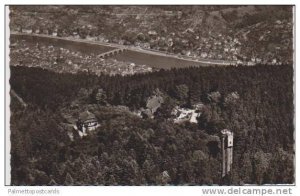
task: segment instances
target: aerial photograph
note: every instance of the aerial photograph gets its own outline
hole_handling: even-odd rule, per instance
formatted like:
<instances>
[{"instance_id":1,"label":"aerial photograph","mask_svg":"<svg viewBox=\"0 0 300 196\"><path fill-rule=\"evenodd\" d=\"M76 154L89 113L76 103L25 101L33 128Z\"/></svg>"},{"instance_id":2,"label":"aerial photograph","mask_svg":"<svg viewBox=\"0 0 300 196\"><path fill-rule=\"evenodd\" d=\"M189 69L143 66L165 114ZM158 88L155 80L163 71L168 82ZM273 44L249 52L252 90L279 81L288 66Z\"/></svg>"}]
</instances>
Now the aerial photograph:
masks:
<instances>
[{"instance_id":1,"label":"aerial photograph","mask_svg":"<svg viewBox=\"0 0 300 196\"><path fill-rule=\"evenodd\" d=\"M8 47L6 51L9 61L5 68L10 70L9 81L9 113L5 114L9 121L9 137L10 185L17 186L198 186L222 186L295 184L295 166L294 47L294 5L9 5L7 17Z\"/></svg>"}]
</instances>

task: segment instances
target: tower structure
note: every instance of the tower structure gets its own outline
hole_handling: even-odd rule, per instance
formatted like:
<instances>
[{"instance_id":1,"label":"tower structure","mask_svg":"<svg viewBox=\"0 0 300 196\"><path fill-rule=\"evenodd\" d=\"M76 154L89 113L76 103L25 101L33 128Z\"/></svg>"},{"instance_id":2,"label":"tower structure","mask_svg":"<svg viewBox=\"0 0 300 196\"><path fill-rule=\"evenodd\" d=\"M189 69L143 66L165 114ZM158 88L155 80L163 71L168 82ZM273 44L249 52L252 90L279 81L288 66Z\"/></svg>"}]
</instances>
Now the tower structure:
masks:
<instances>
[{"instance_id":1,"label":"tower structure","mask_svg":"<svg viewBox=\"0 0 300 196\"><path fill-rule=\"evenodd\" d=\"M229 173L232 169L233 157L233 132L227 129L223 129L221 132L221 138L222 156L222 178L229 174Z\"/></svg>"}]
</instances>

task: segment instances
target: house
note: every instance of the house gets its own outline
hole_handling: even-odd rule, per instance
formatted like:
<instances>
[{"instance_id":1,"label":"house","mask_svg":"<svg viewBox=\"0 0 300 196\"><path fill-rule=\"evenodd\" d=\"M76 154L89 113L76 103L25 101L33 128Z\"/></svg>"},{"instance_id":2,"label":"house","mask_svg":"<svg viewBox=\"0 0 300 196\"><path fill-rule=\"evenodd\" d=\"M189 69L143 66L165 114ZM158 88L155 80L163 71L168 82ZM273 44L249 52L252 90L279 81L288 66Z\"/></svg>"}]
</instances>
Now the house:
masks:
<instances>
[{"instance_id":1,"label":"house","mask_svg":"<svg viewBox=\"0 0 300 196\"><path fill-rule=\"evenodd\" d=\"M198 120L197 119L200 115L201 114L194 111L192 113L189 121L192 123L198 123Z\"/></svg>"},{"instance_id":2,"label":"house","mask_svg":"<svg viewBox=\"0 0 300 196\"><path fill-rule=\"evenodd\" d=\"M155 95L149 98L148 99L146 104L147 110L148 108L153 115L156 111L161 105L164 101L163 97L161 96Z\"/></svg>"},{"instance_id":3,"label":"house","mask_svg":"<svg viewBox=\"0 0 300 196\"><path fill-rule=\"evenodd\" d=\"M83 133L83 135L86 135L86 132L89 131L95 130L99 125L97 120L94 114L88 111L85 111L79 114L78 122L77 120L76 125L77 129Z\"/></svg>"},{"instance_id":4,"label":"house","mask_svg":"<svg viewBox=\"0 0 300 196\"><path fill-rule=\"evenodd\" d=\"M195 110L196 109L183 108L179 108L178 106L173 109L172 114L173 115L175 116L174 121L174 123L180 123L188 121L191 123L196 123L198 122L197 118L202 114L200 112Z\"/></svg>"}]
</instances>

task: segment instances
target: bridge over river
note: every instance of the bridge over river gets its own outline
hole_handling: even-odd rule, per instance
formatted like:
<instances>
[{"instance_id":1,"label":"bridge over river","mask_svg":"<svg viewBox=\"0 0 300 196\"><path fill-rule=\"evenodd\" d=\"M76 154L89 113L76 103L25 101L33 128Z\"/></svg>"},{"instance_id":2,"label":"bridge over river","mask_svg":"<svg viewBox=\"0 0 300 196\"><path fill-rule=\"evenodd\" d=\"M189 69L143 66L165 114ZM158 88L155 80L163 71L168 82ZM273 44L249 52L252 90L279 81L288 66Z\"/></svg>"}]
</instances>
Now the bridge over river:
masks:
<instances>
[{"instance_id":1,"label":"bridge over river","mask_svg":"<svg viewBox=\"0 0 300 196\"><path fill-rule=\"evenodd\" d=\"M162 52L134 47L96 41L85 40L66 37L67 38L44 35L38 34L16 33L11 33L9 38L13 39L26 40L32 43L37 43L41 42L60 47L66 48L72 50L79 51L85 53L93 53L97 55L101 58L112 58L122 61L132 62L132 63L151 66L151 67L168 69L173 68L180 68L194 66L223 66L236 65L237 61L230 61L210 59L194 59L187 57L179 57L179 56Z\"/></svg>"}]
</instances>

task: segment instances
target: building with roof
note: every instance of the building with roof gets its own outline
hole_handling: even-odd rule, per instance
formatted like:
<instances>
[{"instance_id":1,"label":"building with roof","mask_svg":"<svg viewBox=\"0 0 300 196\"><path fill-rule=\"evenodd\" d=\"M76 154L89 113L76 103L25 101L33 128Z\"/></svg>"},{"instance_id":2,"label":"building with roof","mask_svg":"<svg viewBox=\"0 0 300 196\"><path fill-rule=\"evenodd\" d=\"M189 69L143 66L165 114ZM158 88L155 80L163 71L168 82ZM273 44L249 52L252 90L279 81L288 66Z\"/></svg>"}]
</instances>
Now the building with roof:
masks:
<instances>
[{"instance_id":1,"label":"building with roof","mask_svg":"<svg viewBox=\"0 0 300 196\"><path fill-rule=\"evenodd\" d=\"M175 116L174 121L174 123L180 123L189 121L191 123L198 123L197 117L198 118L201 114L202 113L195 109L185 108L179 108L178 106L173 109L172 114L173 115Z\"/></svg>"},{"instance_id":2,"label":"building with roof","mask_svg":"<svg viewBox=\"0 0 300 196\"><path fill-rule=\"evenodd\" d=\"M163 97L158 95L155 95L149 98L148 99L146 105L147 109L149 109L153 115L156 111L161 105L164 101Z\"/></svg>"},{"instance_id":3,"label":"building with roof","mask_svg":"<svg viewBox=\"0 0 300 196\"><path fill-rule=\"evenodd\" d=\"M95 128L99 127L99 124L95 115L92 113L88 111L85 111L79 114L78 122L77 120L76 125L77 129L83 133L83 135L85 135L87 131L91 131L97 129Z\"/></svg>"}]
</instances>

